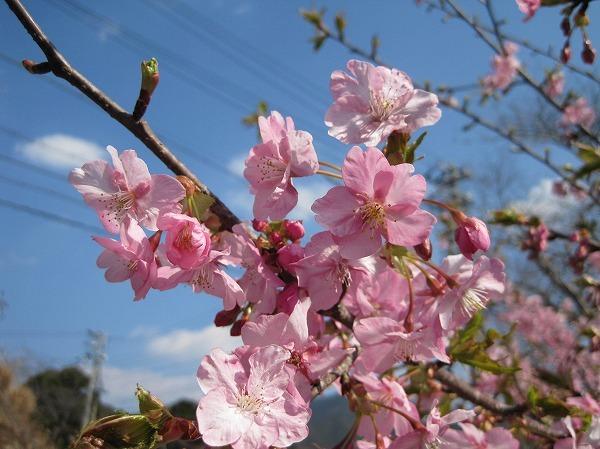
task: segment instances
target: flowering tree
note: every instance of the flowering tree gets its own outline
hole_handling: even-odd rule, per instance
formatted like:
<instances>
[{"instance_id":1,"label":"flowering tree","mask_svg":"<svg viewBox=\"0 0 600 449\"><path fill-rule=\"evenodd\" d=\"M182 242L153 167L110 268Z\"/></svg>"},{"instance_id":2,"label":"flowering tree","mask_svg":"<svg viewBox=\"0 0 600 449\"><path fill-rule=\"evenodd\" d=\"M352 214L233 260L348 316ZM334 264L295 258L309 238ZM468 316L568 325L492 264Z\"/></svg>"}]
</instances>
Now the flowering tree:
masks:
<instances>
[{"instance_id":1,"label":"flowering tree","mask_svg":"<svg viewBox=\"0 0 600 449\"><path fill-rule=\"evenodd\" d=\"M560 167L538 153L516 132L492 121L457 97L458 88L418 87L406 73L386 65L377 57L377 43L367 52L346 41L344 16L337 15L332 32L320 11L306 11L303 16L315 27L315 48L332 39L369 61L353 59L331 75L332 103L323 121L330 135L349 146L342 165L320 160L309 132L296 129L293 119L274 111L256 119L262 141L249 150L244 173L254 197L253 220L241 223L158 139L142 118L159 79L157 61L143 62L141 92L133 114L127 113L74 69L54 47L18 0L5 0L47 57L46 63L23 62L33 74L52 73L69 81L140 138L176 175L152 174L134 150L107 148L111 161L91 161L72 171L69 180L97 214L106 231L119 238L93 237L102 249L97 261L108 282L131 282L134 300L142 300L151 289L163 291L184 284L222 299L223 310L215 316L215 326L228 326L232 335L241 335L244 344L229 354L217 348L201 360L196 376L202 393L195 422L176 417L156 398L139 386L140 415L116 415L88 424L74 444L75 449L146 447L180 439L200 439L209 446L254 449L289 446L307 438L312 401L329 388L344 396L356 418L338 447L410 449L457 448L511 449L521 447L600 448L599 283L592 270L600 270L600 247L593 235L599 196L599 136L594 130L596 115L583 96L564 95L565 75L552 70L542 82L535 82L518 57L518 46L504 35L490 0L482 2L491 23L486 28L451 0L417 1L469 24L494 51L491 70L477 85L483 101L502 100L519 78L559 112L560 143L579 157L579 168ZM463 114L552 169L560 178L554 187L558 196L573 195L588 203L588 220L565 233L548 227L541 219L509 209L497 210L493 223L527 231L520 244L564 295L531 296L525 287L507 282L503 260L486 255L492 244L485 221L467 213L450 194L447 199L427 194L427 178L417 173L419 154L425 151L423 128L435 125L441 118L440 104ZM592 64L595 53L585 31L589 0L516 1L529 20L541 5L564 4L562 28L567 38L560 57L567 68L574 26L583 31L582 60ZM288 216L299 199L293 177L326 176L336 184L311 206L322 231L307 237L302 223ZM576 241L576 252L570 256L573 273L555 273L542 256L552 241ZM435 242L442 253L444 244L457 252L433 261ZM438 221L443 232L441 239L432 234ZM485 314L487 307L499 313Z\"/></svg>"}]
</instances>

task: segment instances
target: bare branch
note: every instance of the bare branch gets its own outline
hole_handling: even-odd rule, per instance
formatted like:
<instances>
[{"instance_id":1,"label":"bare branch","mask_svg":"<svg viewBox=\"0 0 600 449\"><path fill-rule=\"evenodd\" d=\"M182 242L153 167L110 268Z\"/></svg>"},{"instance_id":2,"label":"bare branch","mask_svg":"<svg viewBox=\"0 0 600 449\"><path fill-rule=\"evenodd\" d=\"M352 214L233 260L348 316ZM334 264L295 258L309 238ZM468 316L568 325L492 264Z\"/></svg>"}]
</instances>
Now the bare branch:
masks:
<instances>
[{"instance_id":1,"label":"bare branch","mask_svg":"<svg viewBox=\"0 0 600 449\"><path fill-rule=\"evenodd\" d=\"M120 123L134 135L175 174L185 176L193 180L202 192L213 197L215 201L211 207L211 211L220 219L222 229L229 229L240 221L236 215L191 172L167 147L156 135L145 120L137 121L125 110L74 68L70 64L64 56L58 51L23 5L20 0L5 0L9 7L32 38L47 58L47 62L37 64L29 62L27 66L39 70L32 73L46 73L50 71L56 76L65 80L95 103L114 119Z\"/></svg>"},{"instance_id":2,"label":"bare branch","mask_svg":"<svg viewBox=\"0 0 600 449\"><path fill-rule=\"evenodd\" d=\"M541 436L554 440L567 437L566 433L552 429L537 421L524 415L524 414L530 407L526 404L509 405L496 400L490 396L484 394L456 376L444 368L435 370L433 376L447 388L461 397L494 413L507 417L515 417L524 426L534 433Z\"/></svg>"}]
</instances>

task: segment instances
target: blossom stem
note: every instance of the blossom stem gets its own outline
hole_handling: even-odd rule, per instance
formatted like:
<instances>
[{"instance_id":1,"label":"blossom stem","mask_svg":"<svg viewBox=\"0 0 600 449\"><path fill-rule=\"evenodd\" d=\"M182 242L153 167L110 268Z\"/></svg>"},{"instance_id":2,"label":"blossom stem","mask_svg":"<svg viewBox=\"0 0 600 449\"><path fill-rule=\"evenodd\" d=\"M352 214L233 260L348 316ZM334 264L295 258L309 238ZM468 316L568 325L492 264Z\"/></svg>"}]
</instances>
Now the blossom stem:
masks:
<instances>
[{"instance_id":1,"label":"blossom stem","mask_svg":"<svg viewBox=\"0 0 600 449\"><path fill-rule=\"evenodd\" d=\"M396 413L400 415L408 421L412 425L414 429L418 430L422 430L425 428L421 422L404 412L396 408L387 405L377 401L370 401L375 405Z\"/></svg>"},{"instance_id":2,"label":"blossom stem","mask_svg":"<svg viewBox=\"0 0 600 449\"><path fill-rule=\"evenodd\" d=\"M413 259L428 266L438 273L439 274L445 279L448 284L449 287L452 288L456 287L457 285L456 281L449 275L441 269L441 268L429 261Z\"/></svg>"},{"instance_id":3,"label":"blossom stem","mask_svg":"<svg viewBox=\"0 0 600 449\"><path fill-rule=\"evenodd\" d=\"M413 331L414 327L413 315L414 303L414 295L411 277L406 276L408 288L409 298L409 304L407 313L406 317L404 321L404 326L407 332L410 333Z\"/></svg>"},{"instance_id":4,"label":"blossom stem","mask_svg":"<svg viewBox=\"0 0 600 449\"><path fill-rule=\"evenodd\" d=\"M325 161L320 160L318 161L320 166L328 167L341 172L341 167L335 164Z\"/></svg>"},{"instance_id":5,"label":"blossom stem","mask_svg":"<svg viewBox=\"0 0 600 449\"><path fill-rule=\"evenodd\" d=\"M337 179L343 179L341 175L323 170L317 170L316 173L319 174Z\"/></svg>"}]
</instances>

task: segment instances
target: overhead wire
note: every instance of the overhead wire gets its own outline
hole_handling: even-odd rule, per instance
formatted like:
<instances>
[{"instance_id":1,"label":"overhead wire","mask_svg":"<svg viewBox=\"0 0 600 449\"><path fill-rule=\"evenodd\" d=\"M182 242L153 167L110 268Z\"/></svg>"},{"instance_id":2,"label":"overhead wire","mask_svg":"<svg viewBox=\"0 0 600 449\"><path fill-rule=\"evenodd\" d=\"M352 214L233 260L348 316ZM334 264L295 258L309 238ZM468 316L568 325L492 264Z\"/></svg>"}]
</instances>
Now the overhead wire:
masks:
<instances>
[{"instance_id":1,"label":"overhead wire","mask_svg":"<svg viewBox=\"0 0 600 449\"><path fill-rule=\"evenodd\" d=\"M0 207L29 214L30 215L59 223L70 227L88 232L99 233L103 234L106 231L96 226L92 225L73 219L34 207L2 198L0 196Z\"/></svg>"}]
</instances>

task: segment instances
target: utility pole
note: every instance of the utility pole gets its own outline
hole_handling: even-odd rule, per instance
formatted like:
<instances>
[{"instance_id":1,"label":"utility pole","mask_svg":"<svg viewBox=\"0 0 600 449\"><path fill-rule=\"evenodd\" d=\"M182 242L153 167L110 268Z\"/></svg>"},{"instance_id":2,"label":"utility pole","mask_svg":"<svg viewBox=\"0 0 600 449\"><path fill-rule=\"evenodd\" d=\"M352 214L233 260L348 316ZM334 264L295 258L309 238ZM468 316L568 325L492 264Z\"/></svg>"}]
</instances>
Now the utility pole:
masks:
<instances>
[{"instance_id":1,"label":"utility pole","mask_svg":"<svg viewBox=\"0 0 600 449\"><path fill-rule=\"evenodd\" d=\"M95 413L98 407L93 407L94 398L94 394L97 390L98 385L100 378L102 365L106 357L105 352L107 337L103 332L89 330L88 333L90 349L86 355L86 358L92 362L92 369L88 385L84 410L81 424L82 428L89 422L95 418Z\"/></svg>"}]
</instances>

